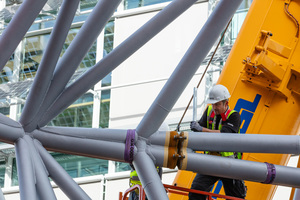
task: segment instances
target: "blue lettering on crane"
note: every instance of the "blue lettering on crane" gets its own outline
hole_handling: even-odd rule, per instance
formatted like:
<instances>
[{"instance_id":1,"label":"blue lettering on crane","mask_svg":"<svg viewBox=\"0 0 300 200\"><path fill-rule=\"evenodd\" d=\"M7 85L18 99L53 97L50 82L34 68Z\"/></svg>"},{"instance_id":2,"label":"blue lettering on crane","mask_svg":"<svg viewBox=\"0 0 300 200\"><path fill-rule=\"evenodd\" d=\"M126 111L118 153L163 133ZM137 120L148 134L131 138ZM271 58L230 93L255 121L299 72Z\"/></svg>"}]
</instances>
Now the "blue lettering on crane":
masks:
<instances>
[{"instance_id":1,"label":"blue lettering on crane","mask_svg":"<svg viewBox=\"0 0 300 200\"><path fill-rule=\"evenodd\" d=\"M214 192L215 194L219 194L223 185L221 180L220 179L217 183L216 188L215 186ZM217 199L217 197L212 197L212 199Z\"/></svg>"},{"instance_id":2,"label":"blue lettering on crane","mask_svg":"<svg viewBox=\"0 0 300 200\"><path fill-rule=\"evenodd\" d=\"M242 126L240 130L240 133L246 133L246 132L251 121L255 111L261 98L261 95L257 94L253 102L248 101L240 98L237 102L235 107L234 110L240 113L241 118L241 122Z\"/></svg>"}]
</instances>

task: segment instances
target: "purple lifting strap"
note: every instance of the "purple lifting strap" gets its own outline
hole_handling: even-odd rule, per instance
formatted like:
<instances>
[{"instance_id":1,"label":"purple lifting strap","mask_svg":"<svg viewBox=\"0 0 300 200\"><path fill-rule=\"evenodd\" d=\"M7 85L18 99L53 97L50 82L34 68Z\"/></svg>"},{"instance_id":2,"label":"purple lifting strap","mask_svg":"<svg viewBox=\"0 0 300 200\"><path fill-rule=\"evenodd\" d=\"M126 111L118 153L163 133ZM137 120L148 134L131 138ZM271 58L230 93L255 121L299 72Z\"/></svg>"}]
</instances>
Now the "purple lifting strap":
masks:
<instances>
[{"instance_id":1,"label":"purple lifting strap","mask_svg":"<svg viewBox=\"0 0 300 200\"><path fill-rule=\"evenodd\" d=\"M276 169L274 165L266 162L265 163L267 166L268 173L266 179L263 183L268 184L274 183L272 182L274 181L276 174Z\"/></svg>"},{"instance_id":2,"label":"purple lifting strap","mask_svg":"<svg viewBox=\"0 0 300 200\"><path fill-rule=\"evenodd\" d=\"M135 133L135 129L129 129L128 131L127 129L127 134L126 139L124 155L124 160L129 163L132 163L133 159L134 151Z\"/></svg>"}]
</instances>

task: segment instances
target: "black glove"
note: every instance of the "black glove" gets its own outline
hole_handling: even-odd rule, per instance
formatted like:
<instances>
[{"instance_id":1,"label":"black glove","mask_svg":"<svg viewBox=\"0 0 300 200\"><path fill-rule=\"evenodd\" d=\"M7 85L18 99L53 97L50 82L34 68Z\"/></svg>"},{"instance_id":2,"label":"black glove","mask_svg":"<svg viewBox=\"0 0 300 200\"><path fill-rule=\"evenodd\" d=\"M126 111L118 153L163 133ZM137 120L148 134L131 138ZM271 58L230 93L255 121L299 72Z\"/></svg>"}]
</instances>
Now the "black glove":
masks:
<instances>
[{"instance_id":1,"label":"black glove","mask_svg":"<svg viewBox=\"0 0 300 200\"><path fill-rule=\"evenodd\" d=\"M192 131L198 132L202 132L203 128L204 127L200 126L200 124L198 122L194 121L193 120L190 124L190 127Z\"/></svg>"}]
</instances>

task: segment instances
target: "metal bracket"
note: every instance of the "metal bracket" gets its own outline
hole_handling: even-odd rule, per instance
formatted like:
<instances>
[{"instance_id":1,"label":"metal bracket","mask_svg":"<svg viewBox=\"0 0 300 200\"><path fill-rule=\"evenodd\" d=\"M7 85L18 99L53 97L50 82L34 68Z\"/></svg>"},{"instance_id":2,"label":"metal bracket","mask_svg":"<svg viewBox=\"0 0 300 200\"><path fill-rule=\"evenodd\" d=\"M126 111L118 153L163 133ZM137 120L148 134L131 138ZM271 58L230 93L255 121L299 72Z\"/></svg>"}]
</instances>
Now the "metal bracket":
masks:
<instances>
[{"instance_id":1,"label":"metal bracket","mask_svg":"<svg viewBox=\"0 0 300 200\"><path fill-rule=\"evenodd\" d=\"M164 163L164 166L170 168L174 168L177 166L180 168L183 164L184 163L183 160L185 160L186 156L187 136L188 132L182 132L179 134L175 131L170 131L166 136L166 140L165 147L167 147L167 151L166 152L167 156L166 163Z\"/></svg>"},{"instance_id":2,"label":"metal bracket","mask_svg":"<svg viewBox=\"0 0 300 200\"><path fill-rule=\"evenodd\" d=\"M291 94L291 86L288 86L291 78L291 73L297 69L293 69L289 59L298 40L297 37L295 40L291 48L283 45L270 38L274 35L270 32L262 30L258 43L250 56L246 57L243 62L245 66L242 79L245 82L254 84L258 86L272 90L278 93L284 97L289 98ZM300 72L298 69L298 73L294 73L294 81L300 79Z\"/></svg>"}]
</instances>

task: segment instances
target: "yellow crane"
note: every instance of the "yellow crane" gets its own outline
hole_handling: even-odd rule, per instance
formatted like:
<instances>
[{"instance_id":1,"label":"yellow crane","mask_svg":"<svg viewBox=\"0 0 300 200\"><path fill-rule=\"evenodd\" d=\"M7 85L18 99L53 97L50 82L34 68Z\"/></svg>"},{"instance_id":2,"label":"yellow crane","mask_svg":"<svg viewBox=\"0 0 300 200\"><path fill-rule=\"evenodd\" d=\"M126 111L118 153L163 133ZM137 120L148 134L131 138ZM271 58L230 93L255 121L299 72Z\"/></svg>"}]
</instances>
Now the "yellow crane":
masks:
<instances>
[{"instance_id":1,"label":"yellow crane","mask_svg":"<svg viewBox=\"0 0 300 200\"><path fill-rule=\"evenodd\" d=\"M242 121L241 128L241 133L252 134L294 135L298 134L300 115L300 48L299 41L300 0L254 0L251 6L234 45L223 69L220 77L218 83L225 85L229 90L232 95L230 99L230 107L240 112ZM265 200L272 199L276 190L276 185L267 184L246 181L248 190L246 199ZM290 155L284 154L269 154L245 153L243 159L258 162L265 162L280 165L287 165ZM179 171L174 181L177 186L189 188L193 180L195 173L184 171ZM187 199L186 196L171 194L169 199L176 200Z\"/></svg>"}]
</instances>

